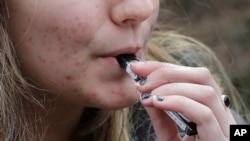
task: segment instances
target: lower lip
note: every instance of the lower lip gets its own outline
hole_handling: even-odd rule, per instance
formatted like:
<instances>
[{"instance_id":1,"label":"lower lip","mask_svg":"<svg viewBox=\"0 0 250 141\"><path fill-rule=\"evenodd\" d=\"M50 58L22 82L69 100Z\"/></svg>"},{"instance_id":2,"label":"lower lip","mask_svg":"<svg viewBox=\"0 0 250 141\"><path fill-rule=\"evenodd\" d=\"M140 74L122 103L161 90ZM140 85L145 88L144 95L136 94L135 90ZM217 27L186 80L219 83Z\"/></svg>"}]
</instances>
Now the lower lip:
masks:
<instances>
[{"instance_id":1,"label":"lower lip","mask_svg":"<svg viewBox=\"0 0 250 141\"><path fill-rule=\"evenodd\" d=\"M102 57L103 62L104 61L111 66L119 67L119 65L115 57Z\"/></svg>"}]
</instances>

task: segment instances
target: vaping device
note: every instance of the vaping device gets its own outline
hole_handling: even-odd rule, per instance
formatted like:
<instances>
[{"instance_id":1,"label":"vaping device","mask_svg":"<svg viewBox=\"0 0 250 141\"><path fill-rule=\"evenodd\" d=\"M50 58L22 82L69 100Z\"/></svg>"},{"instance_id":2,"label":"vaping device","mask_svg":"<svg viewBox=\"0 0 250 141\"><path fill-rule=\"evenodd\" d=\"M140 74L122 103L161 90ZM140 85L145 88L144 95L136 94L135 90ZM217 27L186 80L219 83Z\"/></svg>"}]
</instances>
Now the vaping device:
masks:
<instances>
[{"instance_id":1,"label":"vaping device","mask_svg":"<svg viewBox=\"0 0 250 141\"><path fill-rule=\"evenodd\" d=\"M175 112L164 110L164 111L178 126L181 130L185 131L186 134L190 136L198 134L197 133L196 124L190 120L180 113L179 112ZM141 77L132 72L132 71L130 68L130 63L134 61L141 61L133 54L122 54L116 57L116 58L121 67L138 83L142 85L143 84L145 83L147 78L143 77ZM149 93L151 92L146 92Z\"/></svg>"}]
</instances>

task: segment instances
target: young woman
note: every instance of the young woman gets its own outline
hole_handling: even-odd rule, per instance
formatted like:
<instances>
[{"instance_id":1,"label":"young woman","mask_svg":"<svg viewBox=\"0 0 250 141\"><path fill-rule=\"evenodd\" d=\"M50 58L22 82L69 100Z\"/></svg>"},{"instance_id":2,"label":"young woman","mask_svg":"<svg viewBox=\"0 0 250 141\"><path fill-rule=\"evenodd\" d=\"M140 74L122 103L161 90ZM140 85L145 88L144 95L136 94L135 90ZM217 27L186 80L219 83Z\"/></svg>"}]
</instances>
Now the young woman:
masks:
<instances>
[{"instance_id":1,"label":"young woman","mask_svg":"<svg viewBox=\"0 0 250 141\"><path fill-rule=\"evenodd\" d=\"M175 140L205 140L229 140L229 124L236 124L229 109L225 106L221 100L222 91L206 67L194 68L152 61L132 63L131 69L137 74L148 78L145 85L139 86L125 73L116 60L116 56L123 54L133 54L142 59L146 51L146 44L157 18L159 7L159 0L53 0L28 0L24 1L16 0L0 0L1 10L0 38L1 76L0 91L1 109L0 114L1 140L8 141L39 141L67 141L71 140L120 141L130 140L128 121L128 107L139 101L140 94L152 90L152 95L140 101L147 111L151 119L155 132L158 141ZM176 124L167 116L163 110L167 110L181 113L186 117L197 124L198 135L193 136L187 136L182 139L178 134Z\"/></svg>"}]
</instances>

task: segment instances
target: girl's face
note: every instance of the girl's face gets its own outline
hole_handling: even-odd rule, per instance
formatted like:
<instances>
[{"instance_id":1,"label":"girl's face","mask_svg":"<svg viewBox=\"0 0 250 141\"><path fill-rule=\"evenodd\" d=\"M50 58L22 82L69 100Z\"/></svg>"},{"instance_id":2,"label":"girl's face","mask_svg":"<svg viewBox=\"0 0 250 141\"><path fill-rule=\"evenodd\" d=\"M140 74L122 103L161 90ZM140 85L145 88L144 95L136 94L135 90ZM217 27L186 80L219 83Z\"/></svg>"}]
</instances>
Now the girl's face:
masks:
<instances>
[{"instance_id":1,"label":"girl's face","mask_svg":"<svg viewBox=\"0 0 250 141\"><path fill-rule=\"evenodd\" d=\"M10 17L8 22L10 33L14 43L17 55L20 61L21 67L23 74L34 82L40 85L41 87L59 95L61 100L79 105L109 109L115 109L130 105L137 100L137 91L133 81L119 66L115 58L118 54L133 53L140 57L150 33L152 26L155 22L158 14L159 0L9 0L9 7Z\"/></svg>"}]
</instances>

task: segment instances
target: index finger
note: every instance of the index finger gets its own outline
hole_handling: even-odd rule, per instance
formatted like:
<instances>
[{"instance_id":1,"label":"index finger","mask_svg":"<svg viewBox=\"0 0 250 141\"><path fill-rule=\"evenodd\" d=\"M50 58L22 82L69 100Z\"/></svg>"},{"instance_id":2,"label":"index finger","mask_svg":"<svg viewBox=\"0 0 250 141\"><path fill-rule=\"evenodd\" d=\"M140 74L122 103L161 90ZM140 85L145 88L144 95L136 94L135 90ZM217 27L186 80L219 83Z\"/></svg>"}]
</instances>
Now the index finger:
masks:
<instances>
[{"instance_id":1,"label":"index finger","mask_svg":"<svg viewBox=\"0 0 250 141\"><path fill-rule=\"evenodd\" d=\"M137 61L131 63L131 68L133 72L143 77L145 77L149 75L151 73L157 69L162 68L160 67L174 68L179 66L173 64L160 62L154 61L146 61L136 62ZM145 69L143 68L147 67L147 69Z\"/></svg>"}]
</instances>

